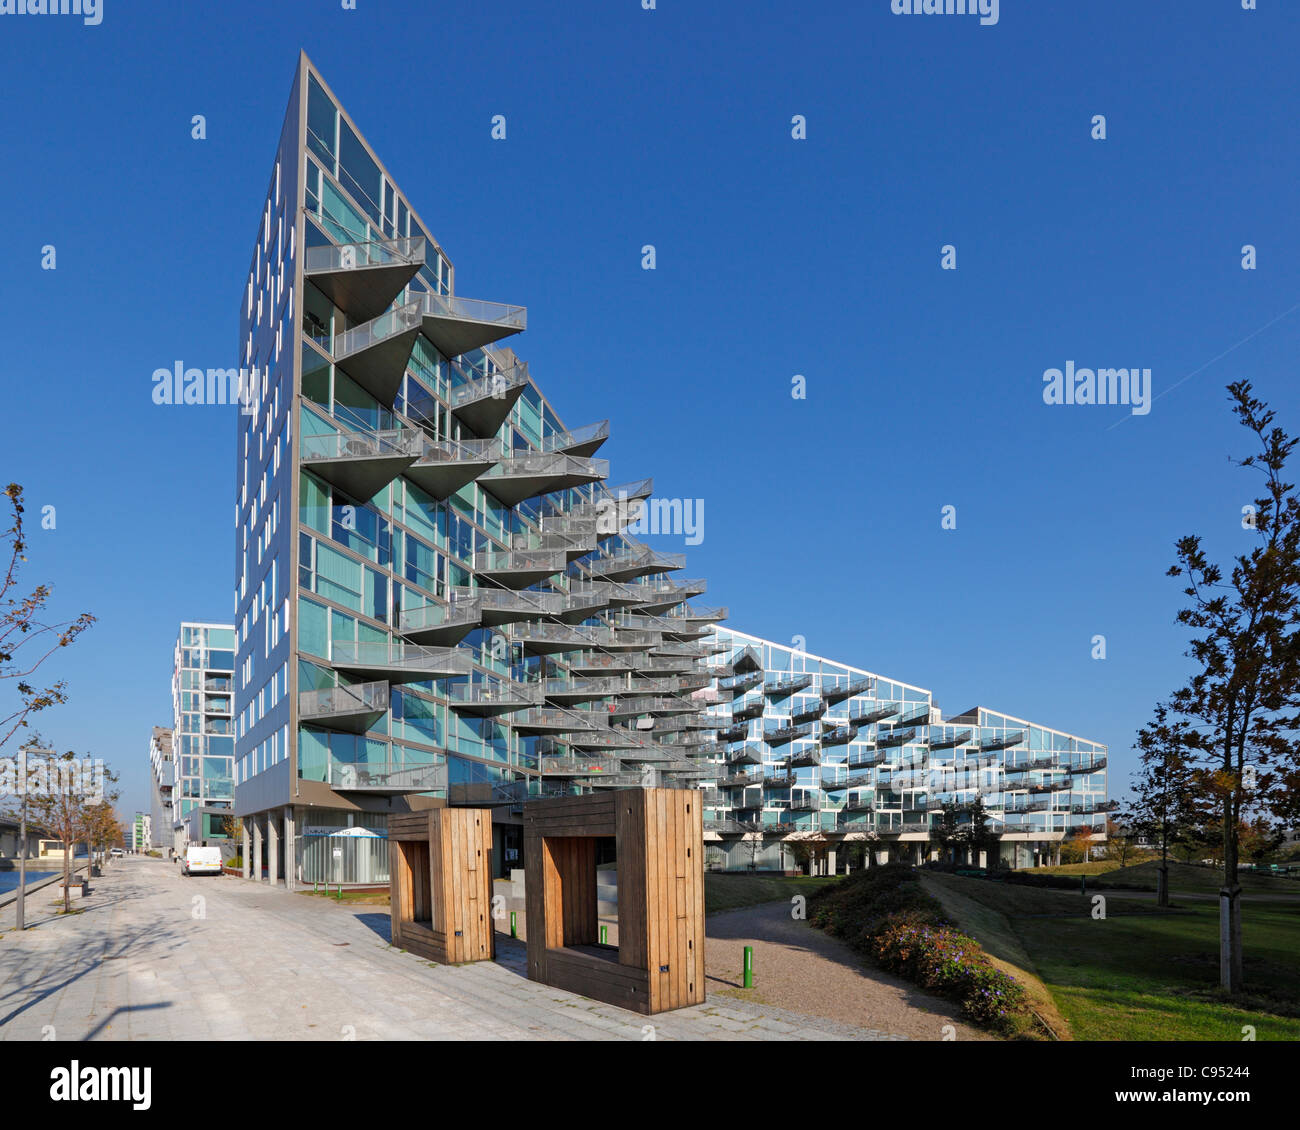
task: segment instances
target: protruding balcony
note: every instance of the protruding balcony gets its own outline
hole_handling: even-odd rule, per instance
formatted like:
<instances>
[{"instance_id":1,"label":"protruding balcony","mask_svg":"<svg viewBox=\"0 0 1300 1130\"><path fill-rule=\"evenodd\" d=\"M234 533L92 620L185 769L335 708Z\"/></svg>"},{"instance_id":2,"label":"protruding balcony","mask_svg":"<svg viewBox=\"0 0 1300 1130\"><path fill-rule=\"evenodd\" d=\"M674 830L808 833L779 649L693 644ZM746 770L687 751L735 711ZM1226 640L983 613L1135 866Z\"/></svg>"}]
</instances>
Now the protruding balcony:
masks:
<instances>
[{"instance_id":1,"label":"protruding balcony","mask_svg":"<svg viewBox=\"0 0 1300 1130\"><path fill-rule=\"evenodd\" d=\"M1005 749L1023 743L1028 735L1022 730L1009 732L980 740L980 750L992 750Z\"/></svg>"},{"instance_id":2,"label":"protruding balcony","mask_svg":"<svg viewBox=\"0 0 1300 1130\"><path fill-rule=\"evenodd\" d=\"M728 756L725 763L729 766L746 765L761 765L763 761L762 751L757 745L750 743L739 751Z\"/></svg>"},{"instance_id":3,"label":"protruding balcony","mask_svg":"<svg viewBox=\"0 0 1300 1130\"><path fill-rule=\"evenodd\" d=\"M362 734L370 730L389 708L390 686L387 680L299 692L299 720L330 729Z\"/></svg>"},{"instance_id":4,"label":"protruding balcony","mask_svg":"<svg viewBox=\"0 0 1300 1130\"><path fill-rule=\"evenodd\" d=\"M809 736L812 732L812 723L799 725L788 725L772 730L763 732L763 739L770 746L785 744L797 738Z\"/></svg>"},{"instance_id":5,"label":"protruding balcony","mask_svg":"<svg viewBox=\"0 0 1300 1130\"><path fill-rule=\"evenodd\" d=\"M671 758L675 756L670 750L661 750L647 739L625 729L606 726L602 728L573 733L564 739L567 743L577 748L593 748L635 751L635 760L653 760L658 757Z\"/></svg>"},{"instance_id":6,"label":"protruding balcony","mask_svg":"<svg viewBox=\"0 0 1300 1130\"><path fill-rule=\"evenodd\" d=\"M336 245L325 245L307 248L304 257L304 275L353 321L366 321L384 313L425 263L426 243L425 237L411 237Z\"/></svg>"},{"instance_id":7,"label":"protruding balcony","mask_svg":"<svg viewBox=\"0 0 1300 1130\"><path fill-rule=\"evenodd\" d=\"M611 716L617 718L630 717L645 714L661 717L695 714L699 712L701 704L688 699L677 697L628 697L619 699L610 710ZM706 729L714 727L704 726Z\"/></svg>"},{"instance_id":8,"label":"protruding balcony","mask_svg":"<svg viewBox=\"0 0 1300 1130\"><path fill-rule=\"evenodd\" d=\"M507 634L512 642L522 646L526 654L535 655L556 653L591 647L596 642L593 638L593 629L562 624L538 622L524 622L512 626Z\"/></svg>"},{"instance_id":9,"label":"protruding balcony","mask_svg":"<svg viewBox=\"0 0 1300 1130\"><path fill-rule=\"evenodd\" d=\"M585 777L615 775L625 773L625 766L618 758L605 756L580 756L570 753L553 753L542 756L539 761L540 772L545 776L566 777Z\"/></svg>"},{"instance_id":10,"label":"protruding balcony","mask_svg":"<svg viewBox=\"0 0 1300 1130\"><path fill-rule=\"evenodd\" d=\"M526 308L498 303L426 292L420 295L420 310L424 335L447 357L454 357L491 344L526 330Z\"/></svg>"},{"instance_id":11,"label":"protruding balcony","mask_svg":"<svg viewBox=\"0 0 1300 1130\"><path fill-rule=\"evenodd\" d=\"M826 684L824 675L821 690L822 696L828 704L834 704L859 694L870 693L875 685L875 680L869 676L850 681L831 684Z\"/></svg>"},{"instance_id":12,"label":"protruding balcony","mask_svg":"<svg viewBox=\"0 0 1300 1130\"><path fill-rule=\"evenodd\" d=\"M324 480L360 502L365 503L410 467L422 454L425 442L423 433L416 429L395 429L373 432L347 431L314 435L300 434L300 457L303 465Z\"/></svg>"},{"instance_id":13,"label":"protruding balcony","mask_svg":"<svg viewBox=\"0 0 1300 1130\"><path fill-rule=\"evenodd\" d=\"M477 594L462 596L455 593L448 603L431 603L404 610L400 613L399 630L404 637L416 643L448 647L458 644L470 631L481 625L481 601Z\"/></svg>"},{"instance_id":14,"label":"protruding balcony","mask_svg":"<svg viewBox=\"0 0 1300 1130\"><path fill-rule=\"evenodd\" d=\"M934 731L931 732L930 745L931 750L939 750L956 747L969 741L972 735L970 728L936 737Z\"/></svg>"},{"instance_id":15,"label":"protruding balcony","mask_svg":"<svg viewBox=\"0 0 1300 1130\"><path fill-rule=\"evenodd\" d=\"M453 373L461 380L451 389L449 401L451 413L476 435L488 437L495 436L529 383L527 363L515 359L507 350L504 356L495 359L497 366L494 371L486 374L453 362Z\"/></svg>"},{"instance_id":16,"label":"protruding balcony","mask_svg":"<svg viewBox=\"0 0 1300 1130\"><path fill-rule=\"evenodd\" d=\"M747 772L730 775L719 780L719 785L723 788L742 788L761 784L764 779L761 772Z\"/></svg>"},{"instance_id":17,"label":"protruding balcony","mask_svg":"<svg viewBox=\"0 0 1300 1130\"><path fill-rule=\"evenodd\" d=\"M748 671L762 672L763 668L761 653L751 645L742 649L731 661L734 670L738 675Z\"/></svg>"},{"instance_id":18,"label":"protruding balcony","mask_svg":"<svg viewBox=\"0 0 1300 1130\"><path fill-rule=\"evenodd\" d=\"M757 672L735 678L725 687L719 689L723 691L730 691L734 700L760 684L763 677L761 672Z\"/></svg>"},{"instance_id":19,"label":"protruding balcony","mask_svg":"<svg viewBox=\"0 0 1300 1130\"><path fill-rule=\"evenodd\" d=\"M442 692L448 700L450 706L459 713L480 716L492 716L512 713L540 705L542 700L540 684L530 684L504 679L449 683Z\"/></svg>"},{"instance_id":20,"label":"protruding balcony","mask_svg":"<svg viewBox=\"0 0 1300 1130\"><path fill-rule=\"evenodd\" d=\"M707 582L701 579L677 580L661 576L649 581L640 581L626 586L629 594L637 598L636 602L644 612L655 614L661 613L707 590Z\"/></svg>"},{"instance_id":21,"label":"protruding balcony","mask_svg":"<svg viewBox=\"0 0 1300 1130\"><path fill-rule=\"evenodd\" d=\"M821 754L815 747L790 755L785 762L785 767L790 770L799 768L816 766L821 764Z\"/></svg>"},{"instance_id":22,"label":"protruding balcony","mask_svg":"<svg viewBox=\"0 0 1300 1130\"><path fill-rule=\"evenodd\" d=\"M788 772L784 772L763 778L762 784L764 789L779 790L792 787L798 782L795 774Z\"/></svg>"},{"instance_id":23,"label":"protruding balcony","mask_svg":"<svg viewBox=\"0 0 1300 1130\"><path fill-rule=\"evenodd\" d=\"M915 728L910 727L905 729L896 729L888 733L878 735L875 743L878 748L882 749L906 744L914 739L917 732Z\"/></svg>"},{"instance_id":24,"label":"protruding balcony","mask_svg":"<svg viewBox=\"0 0 1300 1130\"><path fill-rule=\"evenodd\" d=\"M392 407L420 330L420 306L418 302L410 302L351 329L336 337L334 357L337 366L386 407Z\"/></svg>"},{"instance_id":25,"label":"protruding balcony","mask_svg":"<svg viewBox=\"0 0 1300 1130\"><path fill-rule=\"evenodd\" d=\"M534 734L566 734L589 731L598 727L606 728L607 724L603 715L596 711L579 711L555 707L538 706L517 713L508 720L510 726L519 732Z\"/></svg>"},{"instance_id":26,"label":"protruding balcony","mask_svg":"<svg viewBox=\"0 0 1300 1130\"><path fill-rule=\"evenodd\" d=\"M446 788L448 775L445 763L425 763L405 764L390 762L339 762L331 760L327 772L327 783L338 792L352 792L376 795L394 795L429 792Z\"/></svg>"},{"instance_id":27,"label":"protruding balcony","mask_svg":"<svg viewBox=\"0 0 1300 1130\"><path fill-rule=\"evenodd\" d=\"M565 565L564 553L557 551L488 549L474 554L473 566L475 573L507 588L516 589L526 588L556 574L563 572Z\"/></svg>"},{"instance_id":28,"label":"protruding balcony","mask_svg":"<svg viewBox=\"0 0 1300 1130\"><path fill-rule=\"evenodd\" d=\"M718 739L724 743L729 743L744 740L748 735L749 727L747 722L743 722L718 731Z\"/></svg>"},{"instance_id":29,"label":"protruding balcony","mask_svg":"<svg viewBox=\"0 0 1300 1130\"><path fill-rule=\"evenodd\" d=\"M827 703L819 698L815 702L795 707L792 713L792 722L797 724L818 719L827 711Z\"/></svg>"},{"instance_id":30,"label":"protruding balcony","mask_svg":"<svg viewBox=\"0 0 1300 1130\"><path fill-rule=\"evenodd\" d=\"M893 716L899 713L902 709L902 703L877 702L859 709L856 713L851 712L848 720L850 724L861 727Z\"/></svg>"},{"instance_id":31,"label":"protruding balcony","mask_svg":"<svg viewBox=\"0 0 1300 1130\"><path fill-rule=\"evenodd\" d=\"M1072 764L1065 767L1070 774L1084 774L1094 772L1105 768L1108 760L1106 756L1099 756L1087 763Z\"/></svg>"},{"instance_id":32,"label":"protruding balcony","mask_svg":"<svg viewBox=\"0 0 1300 1130\"><path fill-rule=\"evenodd\" d=\"M873 786L873 781L870 774L855 774L842 779L827 779L824 775L821 783L821 787L825 792L840 791Z\"/></svg>"},{"instance_id":33,"label":"protruding balcony","mask_svg":"<svg viewBox=\"0 0 1300 1130\"><path fill-rule=\"evenodd\" d=\"M609 420L604 420L597 423L546 436L540 449L544 452L558 452L589 459L609 438Z\"/></svg>"},{"instance_id":34,"label":"protruding balcony","mask_svg":"<svg viewBox=\"0 0 1300 1130\"><path fill-rule=\"evenodd\" d=\"M559 662L563 667L579 676L592 676L630 673L641 669L646 661L645 657L636 653L586 652L571 656L567 656Z\"/></svg>"},{"instance_id":35,"label":"protruding balcony","mask_svg":"<svg viewBox=\"0 0 1300 1130\"><path fill-rule=\"evenodd\" d=\"M822 747L834 746L846 744L854 739L858 733L858 729L851 725L845 725L829 728L824 728L820 740Z\"/></svg>"},{"instance_id":36,"label":"protruding balcony","mask_svg":"<svg viewBox=\"0 0 1300 1130\"><path fill-rule=\"evenodd\" d=\"M546 700L552 702L584 702L617 695L629 691L627 680L621 677L603 678L548 679L543 686L543 693Z\"/></svg>"},{"instance_id":37,"label":"protruding balcony","mask_svg":"<svg viewBox=\"0 0 1300 1130\"><path fill-rule=\"evenodd\" d=\"M794 812L800 812L819 811L821 807L820 803L820 799L810 794L805 794L792 800L788 807L787 811Z\"/></svg>"},{"instance_id":38,"label":"protruding balcony","mask_svg":"<svg viewBox=\"0 0 1300 1130\"><path fill-rule=\"evenodd\" d=\"M909 708L906 714L898 718L894 725L901 727L927 725L930 717L930 708L927 704L918 707L914 706Z\"/></svg>"},{"instance_id":39,"label":"protruding balcony","mask_svg":"<svg viewBox=\"0 0 1300 1130\"><path fill-rule=\"evenodd\" d=\"M498 463L502 457L502 448L496 440L427 440L421 457L404 471L405 477L438 500L443 501L485 473Z\"/></svg>"},{"instance_id":40,"label":"protruding balcony","mask_svg":"<svg viewBox=\"0 0 1300 1130\"><path fill-rule=\"evenodd\" d=\"M431 648L412 645L397 641L358 641L336 640L332 643L330 662L336 669L361 676L378 676L394 683L405 683L440 679L469 674L472 668L472 660L468 652L453 648Z\"/></svg>"},{"instance_id":41,"label":"protruding balcony","mask_svg":"<svg viewBox=\"0 0 1300 1130\"><path fill-rule=\"evenodd\" d=\"M478 483L506 506L513 506L526 499L603 479L608 475L609 466L606 460L583 458L557 453L528 452L507 456L489 471L479 477Z\"/></svg>"},{"instance_id":42,"label":"protruding balcony","mask_svg":"<svg viewBox=\"0 0 1300 1130\"><path fill-rule=\"evenodd\" d=\"M810 686L814 677L810 674L800 674L798 675L788 676L763 684L763 694L769 698L776 699L788 697L794 693Z\"/></svg>"},{"instance_id":43,"label":"protruding balcony","mask_svg":"<svg viewBox=\"0 0 1300 1130\"><path fill-rule=\"evenodd\" d=\"M522 590L486 588L473 589L463 588L452 588L451 594L472 593L480 600L482 623L487 626L493 626L554 616L563 609L565 602L564 594L556 592L539 592Z\"/></svg>"},{"instance_id":44,"label":"protruding balcony","mask_svg":"<svg viewBox=\"0 0 1300 1130\"><path fill-rule=\"evenodd\" d=\"M764 700L760 697L745 701L738 706L733 706L732 715L733 722L747 721L761 717L764 713L765 705Z\"/></svg>"},{"instance_id":45,"label":"protruding balcony","mask_svg":"<svg viewBox=\"0 0 1300 1130\"><path fill-rule=\"evenodd\" d=\"M590 576L620 582L630 581L643 576L680 569L685 566L685 555L662 553L647 547L641 547L595 557L579 566Z\"/></svg>"},{"instance_id":46,"label":"protruding balcony","mask_svg":"<svg viewBox=\"0 0 1300 1130\"><path fill-rule=\"evenodd\" d=\"M864 814L873 812L874 806L874 799L870 797L856 797L846 801L841 811L855 813Z\"/></svg>"}]
</instances>

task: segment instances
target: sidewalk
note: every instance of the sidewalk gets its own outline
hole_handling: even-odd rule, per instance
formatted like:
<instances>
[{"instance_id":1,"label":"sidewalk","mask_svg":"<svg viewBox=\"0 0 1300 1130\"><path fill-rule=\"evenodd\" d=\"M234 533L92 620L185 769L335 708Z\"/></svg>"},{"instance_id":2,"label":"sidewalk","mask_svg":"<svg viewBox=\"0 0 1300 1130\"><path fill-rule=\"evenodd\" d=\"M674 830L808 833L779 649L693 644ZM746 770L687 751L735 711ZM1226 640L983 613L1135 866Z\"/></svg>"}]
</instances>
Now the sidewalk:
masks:
<instances>
[{"instance_id":1,"label":"sidewalk","mask_svg":"<svg viewBox=\"0 0 1300 1130\"><path fill-rule=\"evenodd\" d=\"M61 918L43 893L28 901L28 931L14 933L11 909L0 914L0 1040L83 1039L185 1040L494 1039L510 1040L589 1039L662 1039L891 1039L889 1034L721 997L684 1010L647 1017L529 981L524 976L524 946L497 933L499 960L458 967L436 966L388 946L389 916L381 907L349 907L232 877L181 878L174 864L146 857L115 862L80 905L83 913Z\"/></svg>"}]
</instances>

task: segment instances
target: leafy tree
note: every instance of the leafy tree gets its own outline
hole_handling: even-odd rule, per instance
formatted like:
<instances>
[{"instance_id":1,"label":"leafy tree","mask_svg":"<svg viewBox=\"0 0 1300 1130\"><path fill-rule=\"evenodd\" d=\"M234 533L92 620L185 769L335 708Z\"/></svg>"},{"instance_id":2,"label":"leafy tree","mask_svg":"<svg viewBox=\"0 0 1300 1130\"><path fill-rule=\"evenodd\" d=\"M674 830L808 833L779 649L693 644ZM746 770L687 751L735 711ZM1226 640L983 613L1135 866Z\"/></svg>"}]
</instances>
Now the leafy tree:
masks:
<instances>
[{"instance_id":1,"label":"leafy tree","mask_svg":"<svg viewBox=\"0 0 1300 1130\"><path fill-rule=\"evenodd\" d=\"M969 818L959 829L956 842L961 846L970 850L973 864L977 864L979 851L987 851L991 855L997 844L997 838L989 827L990 815L981 796L977 795L972 803L965 807Z\"/></svg>"},{"instance_id":2,"label":"leafy tree","mask_svg":"<svg viewBox=\"0 0 1300 1130\"><path fill-rule=\"evenodd\" d=\"M1294 789L1300 774L1300 499L1284 475L1298 441L1275 423L1275 413L1253 395L1249 381L1228 385L1234 413L1255 438L1258 451L1235 463L1263 474L1263 489L1242 525L1253 533L1253 547L1235 556L1227 573L1210 559L1199 535L1187 535L1176 542L1176 562L1167 572L1182 579L1189 605L1178 612L1177 621L1193 632L1187 653L1198 667L1187 684L1171 694L1169 713L1184 724L1187 759L1203 771L1202 788L1215 808L1223 840L1223 885L1221 889L1220 985L1231 993L1242 985L1240 850L1238 831L1243 821L1261 815L1280 822L1293 818L1300 803Z\"/></svg>"},{"instance_id":3,"label":"leafy tree","mask_svg":"<svg viewBox=\"0 0 1300 1130\"><path fill-rule=\"evenodd\" d=\"M953 849L961 842L961 835L958 804L944 801L941 805L938 821L931 827L930 834L931 841L939 853L941 861L951 862Z\"/></svg>"},{"instance_id":4,"label":"leafy tree","mask_svg":"<svg viewBox=\"0 0 1300 1130\"><path fill-rule=\"evenodd\" d=\"M1157 873L1157 905L1169 906L1168 875L1169 852L1194 856L1200 854L1197 830L1208 818L1208 809L1201 778L1190 757L1187 737L1190 725L1182 719L1171 719L1168 707L1157 703L1154 719L1140 730L1137 740L1140 768L1133 781L1133 803L1125 818L1137 830L1152 839L1161 855Z\"/></svg>"},{"instance_id":5,"label":"leafy tree","mask_svg":"<svg viewBox=\"0 0 1300 1130\"><path fill-rule=\"evenodd\" d=\"M99 795L92 795L80 770L80 760L74 751L61 754L53 753L37 759L41 780L30 784L28 801L36 824L59 838L63 846L63 884L65 913L70 910L70 890L72 853L77 842L86 843L89 849L98 835L104 831L103 804L107 802L110 807L120 794L105 790ZM103 781L105 785L117 780L116 775L104 768Z\"/></svg>"}]
</instances>

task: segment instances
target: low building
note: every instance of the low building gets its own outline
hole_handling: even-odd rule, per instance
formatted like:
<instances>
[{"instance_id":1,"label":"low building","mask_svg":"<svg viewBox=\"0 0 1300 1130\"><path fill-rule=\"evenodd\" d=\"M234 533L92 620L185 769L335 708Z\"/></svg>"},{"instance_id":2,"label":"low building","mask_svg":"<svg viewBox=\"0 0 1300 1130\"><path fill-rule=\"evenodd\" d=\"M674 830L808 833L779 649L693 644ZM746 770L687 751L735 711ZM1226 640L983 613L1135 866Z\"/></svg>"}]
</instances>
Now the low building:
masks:
<instances>
[{"instance_id":1,"label":"low building","mask_svg":"<svg viewBox=\"0 0 1300 1130\"><path fill-rule=\"evenodd\" d=\"M906 860L919 863L940 858L939 824L948 805L960 826L969 826L977 797L985 809L991 846L975 854L958 847L957 860L977 865L1038 866L1058 860L1060 842L1074 829L1086 825L1104 839L1106 813L1116 806L1107 800L1106 746L1012 715L980 707L945 717L926 689L720 626L711 631L717 646L709 708L718 740L706 747L714 767L713 780L705 785L706 867L729 870L813 870L834 873L867 861Z\"/></svg>"}]
</instances>

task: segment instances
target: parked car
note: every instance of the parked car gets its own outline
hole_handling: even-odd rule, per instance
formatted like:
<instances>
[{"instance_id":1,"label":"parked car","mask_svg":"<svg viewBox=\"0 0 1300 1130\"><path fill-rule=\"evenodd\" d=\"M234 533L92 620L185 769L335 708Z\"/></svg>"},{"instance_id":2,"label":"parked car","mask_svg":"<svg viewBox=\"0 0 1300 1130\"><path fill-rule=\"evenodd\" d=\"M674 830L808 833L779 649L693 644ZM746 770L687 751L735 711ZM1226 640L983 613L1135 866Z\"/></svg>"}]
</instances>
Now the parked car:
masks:
<instances>
[{"instance_id":1,"label":"parked car","mask_svg":"<svg viewBox=\"0 0 1300 1130\"><path fill-rule=\"evenodd\" d=\"M127 854L124 849L119 847L114 847L110 849L109 855L112 857L123 857Z\"/></svg>"},{"instance_id":2,"label":"parked car","mask_svg":"<svg viewBox=\"0 0 1300 1130\"><path fill-rule=\"evenodd\" d=\"M222 874L222 863L220 849L215 847L188 846L182 862L182 875L189 876L204 874Z\"/></svg>"}]
</instances>

